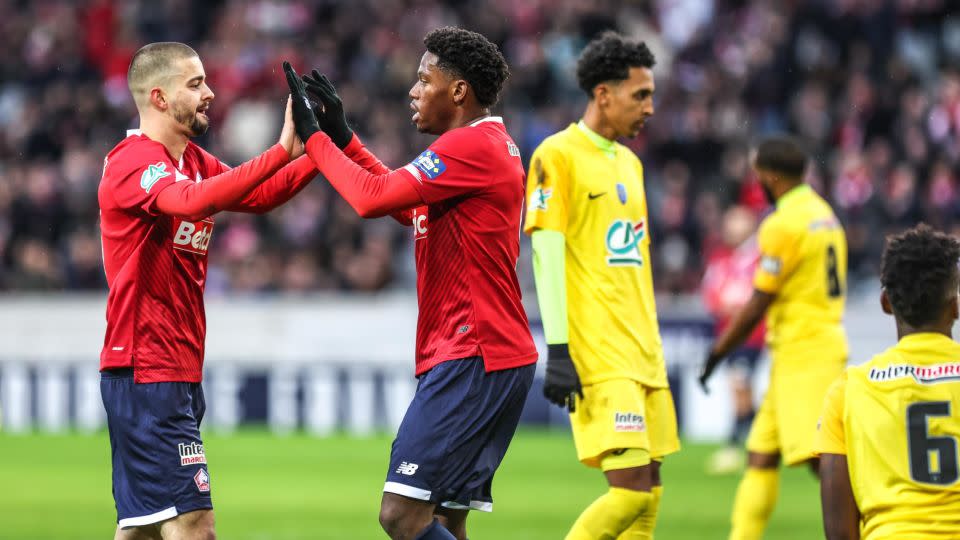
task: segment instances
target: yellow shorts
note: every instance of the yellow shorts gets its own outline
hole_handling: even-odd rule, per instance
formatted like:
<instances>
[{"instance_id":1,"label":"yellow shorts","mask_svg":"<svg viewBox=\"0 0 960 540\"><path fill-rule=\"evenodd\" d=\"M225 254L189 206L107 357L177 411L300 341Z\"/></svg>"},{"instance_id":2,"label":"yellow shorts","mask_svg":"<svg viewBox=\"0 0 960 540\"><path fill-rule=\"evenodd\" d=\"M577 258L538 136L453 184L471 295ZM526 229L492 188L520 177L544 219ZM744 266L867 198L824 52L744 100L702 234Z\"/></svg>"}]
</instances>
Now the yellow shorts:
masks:
<instances>
[{"instance_id":1,"label":"yellow shorts","mask_svg":"<svg viewBox=\"0 0 960 540\"><path fill-rule=\"evenodd\" d=\"M578 399L575 412L570 415L572 428L578 459L587 466L599 468L604 457L613 452L625 449L640 449L648 451L640 454L656 460L680 449L673 398L669 388L650 388L630 379L613 379L583 387L584 399Z\"/></svg>"},{"instance_id":2,"label":"yellow shorts","mask_svg":"<svg viewBox=\"0 0 960 540\"><path fill-rule=\"evenodd\" d=\"M827 391L831 385L841 374L845 366L845 360L825 365L813 366L807 369L793 369L788 373L778 373L774 367L769 388L758 410L746 442L747 451L768 454L781 454L784 464L795 465L815 457L813 449L819 419Z\"/></svg>"}]
</instances>

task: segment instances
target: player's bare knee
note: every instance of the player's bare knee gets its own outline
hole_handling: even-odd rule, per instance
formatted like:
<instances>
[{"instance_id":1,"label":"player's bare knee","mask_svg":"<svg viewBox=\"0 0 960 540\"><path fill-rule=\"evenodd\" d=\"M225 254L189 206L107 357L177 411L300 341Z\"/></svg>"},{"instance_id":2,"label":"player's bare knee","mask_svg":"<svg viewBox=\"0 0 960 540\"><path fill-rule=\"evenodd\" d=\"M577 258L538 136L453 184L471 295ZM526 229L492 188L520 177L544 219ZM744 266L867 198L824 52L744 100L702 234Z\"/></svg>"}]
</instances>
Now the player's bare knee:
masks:
<instances>
[{"instance_id":1,"label":"player's bare knee","mask_svg":"<svg viewBox=\"0 0 960 540\"><path fill-rule=\"evenodd\" d=\"M662 462L658 460L652 460L650 465L651 467L651 485L655 487L656 486L661 486L662 484L660 472Z\"/></svg>"},{"instance_id":2,"label":"player's bare knee","mask_svg":"<svg viewBox=\"0 0 960 540\"><path fill-rule=\"evenodd\" d=\"M652 466L648 464L643 466L605 471L610 486L625 489L636 491L650 491L653 485L652 470Z\"/></svg>"},{"instance_id":3,"label":"player's bare knee","mask_svg":"<svg viewBox=\"0 0 960 540\"><path fill-rule=\"evenodd\" d=\"M379 514L379 521L384 531L394 540L411 539L433 520L433 511L428 504L390 493L384 493Z\"/></svg>"}]
</instances>

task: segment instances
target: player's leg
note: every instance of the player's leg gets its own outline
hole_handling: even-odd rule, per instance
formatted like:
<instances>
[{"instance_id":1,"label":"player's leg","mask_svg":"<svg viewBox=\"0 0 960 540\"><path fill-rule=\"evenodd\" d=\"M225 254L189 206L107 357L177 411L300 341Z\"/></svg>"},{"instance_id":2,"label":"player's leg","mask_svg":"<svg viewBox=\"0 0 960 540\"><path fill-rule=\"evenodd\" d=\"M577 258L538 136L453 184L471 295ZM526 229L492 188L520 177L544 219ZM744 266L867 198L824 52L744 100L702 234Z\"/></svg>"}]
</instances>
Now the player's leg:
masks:
<instances>
[{"instance_id":1,"label":"player's leg","mask_svg":"<svg viewBox=\"0 0 960 540\"><path fill-rule=\"evenodd\" d=\"M458 540L467 540L466 525L467 518L469 514L469 510L463 509L454 509L441 507L437 507L435 511L435 516L443 527L448 531Z\"/></svg>"},{"instance_id":2,"label":"player's leg","mask_svg":"<svg viewBox=\"0 0 960 540\"><path fill-rule=\"evenodd\" d=\"M212 509L204 509L183 513L159 525L160 533L163 540L214 540L216 536L214 530L214 514Z\"/></svg>"},{"instance_id":3,"label":"player's leg","mask_svg":"<svg viewBox=\"0 0 960 540\"><path fill-rule=\"evenodd\" d=\"M675 408L670 388L663 389L648 389L646 393L646 413L648 421L647 426L649 432L651 453L653 457L650 464L651 499L645 512L638 517L620 536L620 540L652 540L664 488L660 473L663 457L680 449Z\"/></svg>"},{"instance_id":4,"label":"player's leg","mask_svg":"<svg viewBox=\"0 0 960 540\"><path fill-rule=\"evenodd\" d=\"M434 515L435 504L428 501L418 500L389 492L384 492L382 498L379 519L381 526L392 540L433 540L450 539L454 538L435 520Z\"/></svg>"},{"instance_id":5,"label":"player's leg","mask_svg":"<svg viewBox=\"0 0 960 540\"><path fill-rule=\"evenodd\" d=\"M149 525L147 526L124 529L118 526L116 529L114 540L162 540L159 529L158 529L157 525Z\"/></svg>"},{"instance_id":6,"label":"player's leg","mask_svg":"<svg viewBox=\"0 0 960 540\"><path fill-rule=\"evenodd\" d=\"M773 384L764 399L754 420L747 442L748 454L747 467L735 494L732 516L731 540L759 540L762 536L776 503L779 492L779 476L780 448L776 410L776 394Z\"/></svg>"}]
</instances>

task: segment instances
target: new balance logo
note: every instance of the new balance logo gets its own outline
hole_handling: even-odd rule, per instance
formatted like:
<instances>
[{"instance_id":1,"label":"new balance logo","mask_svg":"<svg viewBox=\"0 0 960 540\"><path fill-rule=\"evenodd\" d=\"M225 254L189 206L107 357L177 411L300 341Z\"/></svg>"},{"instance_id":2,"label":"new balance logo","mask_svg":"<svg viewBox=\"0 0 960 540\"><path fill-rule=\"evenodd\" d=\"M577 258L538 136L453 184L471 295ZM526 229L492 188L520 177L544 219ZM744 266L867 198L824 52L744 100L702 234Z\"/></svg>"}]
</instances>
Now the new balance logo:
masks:
<instances>
[{"instance_id":1,"label":"new balance logo","mask_svg":"<svg viewBox=\"0 0 960 540\"><path fill-rule=\"evenodd\" d=\"M178 446L180 458L181 466L200 464L207 464L206 460L203 445L199 443L194 442L188 444L180 443Z\"/></svg>"},{"instance_id":2,"label":"new balance logo","mask_svg":"<svg viewBox=\"0 0 960 540\"><path fill-rule=\"evenodd\" d=\"M408 476L411 476L415 474L419 467L419 465L415 463L409 463L404 461L400 464L396 470L396 473L401 474Z\"/></svg>"}]
</instances>

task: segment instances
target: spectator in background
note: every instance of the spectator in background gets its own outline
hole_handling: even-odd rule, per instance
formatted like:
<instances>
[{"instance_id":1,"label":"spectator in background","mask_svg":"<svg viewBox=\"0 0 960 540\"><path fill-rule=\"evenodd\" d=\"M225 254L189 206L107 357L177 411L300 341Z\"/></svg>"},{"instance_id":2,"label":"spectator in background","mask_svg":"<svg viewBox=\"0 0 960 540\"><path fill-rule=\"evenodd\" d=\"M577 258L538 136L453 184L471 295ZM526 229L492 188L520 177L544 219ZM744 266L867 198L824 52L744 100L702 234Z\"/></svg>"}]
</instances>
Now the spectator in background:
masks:
<instances>
[{"instance_id":1,"label":"spectator in background","mask_svg":"<svg viewBox=\"0 0 960 540\"><path fill-rule=\"evenodd\" d=\"M724 213L722 228L722 244L707 255L706 269L701 288L704 303L708 312L715 321L715 336L720 336L735 314L749 300L753 290L753 278L759 257L759 251L756 240L757 218L753 212L742 206L733 206ZM727 474L740 471L744 464L743 447L755 413L752 388L752 380L756 365L763 349L765 324L760 322L743 344L729 356L729 370L735 418L726 447L714 452L707 464L707 472L713 474Z\"/></svg>"}]
</instances>

